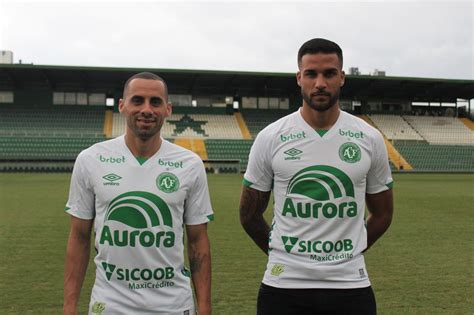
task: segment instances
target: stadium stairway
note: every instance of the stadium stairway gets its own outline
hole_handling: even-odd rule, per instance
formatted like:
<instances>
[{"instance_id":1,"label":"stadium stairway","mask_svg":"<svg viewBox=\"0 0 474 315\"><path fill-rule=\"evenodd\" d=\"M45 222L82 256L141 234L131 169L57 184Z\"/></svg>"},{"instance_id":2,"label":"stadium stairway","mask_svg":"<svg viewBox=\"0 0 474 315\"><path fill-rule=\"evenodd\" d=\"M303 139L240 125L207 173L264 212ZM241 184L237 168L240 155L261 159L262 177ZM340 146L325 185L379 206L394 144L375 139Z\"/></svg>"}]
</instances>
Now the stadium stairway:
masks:
<instances>
[{"instance_id":1,"label":"stadium stairway","mask_svg":"<svg viewBox=\"0 0 474 315\"><path fill-rule=\"evenodd\" d=\"M240 129L243 137L243 139L252 139L251 133L250 132L241 113L236 113L234 114Z\"/></svg>"},{"instance_id":2,"label":"stadium stairway","mask_svg":"<svg viewBox=\"0 0 474 315\"><path fill-rule=\"evenodd\" d=\"M198 139L180 138L176 138L174 142L176 144L194 152L199 155L202 160L207 160L208 156L205 145L204 140Z\"/></svg>"},{"instance_id":3,"label":"stadium stairway","mask_svg":"<svg viewBox=\"0 0 474 315\"><path fill-rule=\"evenodd\" d=\"M413 168L411 164L402 156L394 146L387 138L382 132L389 157L390 160L397 170L413 170ZM364 115L358 115L358 117L362 119L368 123L372 126L378 129L371 119L368 116Z\"/></svg>"},{"instance_id":4,"label":"stadium stairway","mask_svg":"<svg viewBox=\"0 0 474 315\"><path fill-rule=\"evenodd\" d=\"M109 110L108 109L105 113L103 131L104 135L108 138L112 137L113 123L113 111Z\"/></svg>"},{"instance_id":5,"label":"stadium stairway","mask_svg":"<svg viewBox=\"0 0 474 315\"><path fill-rule=\"evenodd\" d=\"M474 131L474 122L467 118L459 118L462 123L472 131Z\"/></svg>"}]
</instances>

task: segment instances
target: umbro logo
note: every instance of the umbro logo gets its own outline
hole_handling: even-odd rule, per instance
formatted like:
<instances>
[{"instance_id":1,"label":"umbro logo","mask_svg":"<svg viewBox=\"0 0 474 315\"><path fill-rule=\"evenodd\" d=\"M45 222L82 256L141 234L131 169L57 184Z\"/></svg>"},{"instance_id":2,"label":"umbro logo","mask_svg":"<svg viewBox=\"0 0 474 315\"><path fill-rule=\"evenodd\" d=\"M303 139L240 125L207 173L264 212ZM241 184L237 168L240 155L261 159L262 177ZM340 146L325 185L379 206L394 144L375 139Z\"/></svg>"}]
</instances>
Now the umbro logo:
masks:
<instances>
[{"instance_id":1,"label":"umbro logo","mask_svg":"<svg viewBox=\"0 0 474 315\"><path fill-rule=\"evenodd\" d=\"M302 157L298 156L300 155L304 152L300 150L295 148L292 148L283 152L286 156L285 156L284 160L298 160Z\"/></svg>"},{"instance_id":2,"label":"umbro logo","mask_svg":"<svg viewBox=\"0 0 474 315\"><path fill-rule=\"evenodd\" d=\"M102 178L107 181L102 184L105 186L109 185L112 186L116 186L120 185L117 181L123 178L117 174L111 173L102 177Z\"/></svg>"}]
</instances>

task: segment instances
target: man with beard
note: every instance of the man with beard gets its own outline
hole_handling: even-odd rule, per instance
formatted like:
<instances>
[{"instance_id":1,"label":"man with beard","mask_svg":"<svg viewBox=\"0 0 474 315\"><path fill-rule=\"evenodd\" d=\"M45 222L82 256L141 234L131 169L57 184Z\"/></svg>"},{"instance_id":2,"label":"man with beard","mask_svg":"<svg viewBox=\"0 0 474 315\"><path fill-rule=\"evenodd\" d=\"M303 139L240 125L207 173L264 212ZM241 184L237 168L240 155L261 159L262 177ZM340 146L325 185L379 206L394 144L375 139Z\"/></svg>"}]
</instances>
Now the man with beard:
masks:
<instances>
[{"instance_id":1,"label":"man with beard","mask_svg":"<svg viewBox=\"0 0 474 315\"><path fill-rule=\"evenodd\" d=\"M160 134L165 118L171 115L171 105L168 101L167 85L160 76L145 72L134 75L125 83L123 98L119 102L119 110L126 118L126 132L123 136L93 145L79 154L74 167L66 212L71 215L71 226L66 255L64 293L64 314L76 314L78 301L89 259L91 232L94 227L96 255L94 259L96 266L96 277L90 300L89 314L194 314L195 309L201 314L211 314L210 296L211 276L210 247L207 232L207 224L213 217L203 163L197 155L163 139ZM190 271L184 266L184 227L186 227ZM194 306L191 279L195 288L197 307Z\"/></svg>"},{"instance_id":2,"label":"man with beard","mask_svg":"<svg viewBox=\"0 0 474 315\"><path fill-rule=\"evenodd\" d=\"M362 120L339 109L339 94L345 80L342 51L336 43L324 39L316 38L304 43L298 53L298 63L297 82L301 89L303 104L299 110L269 125L258 134L250 152L248 166L244 177L240 208L240 220L245 230L263 252L269 256L268 263L258 295L257 314L376 314L375 297L370 284L363 254L390 226L393 211L392 181L386 148L380 132ZM272 190L274 195L273 221L270 228L263 217ZM364 218L366 204L368 209L367 222Z\"/></svg>"}]
</instances>

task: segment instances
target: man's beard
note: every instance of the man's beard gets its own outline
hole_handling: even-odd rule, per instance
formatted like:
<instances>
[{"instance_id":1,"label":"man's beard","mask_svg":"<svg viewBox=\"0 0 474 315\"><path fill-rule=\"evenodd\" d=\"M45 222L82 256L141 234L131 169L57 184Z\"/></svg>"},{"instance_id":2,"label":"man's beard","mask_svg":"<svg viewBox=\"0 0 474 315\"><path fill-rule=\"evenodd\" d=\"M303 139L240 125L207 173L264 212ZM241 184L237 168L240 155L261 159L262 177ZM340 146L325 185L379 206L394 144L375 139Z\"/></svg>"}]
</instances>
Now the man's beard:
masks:
<instances>
[{"instance_id":1,"label":"man's beard","mask_svg":"<svg viewBox=\"0 0 474 315\"><path fill-rule=\"evenodd\" d=\"M148 140L160 132L164 121L164 117L159 117L155 115L149 115L147 116L141 115L139 116L130 116L127 120L127 126L131 129L135 136L144 141ZM150 120L154 120L155 125L149 128L139 127L138 123L137 118Z\"/></svg>"},{"instance_id":2,"label":"man's beard","mask_svg":"<svg viewBox=\"0 0 474 315\"><path fill-rule=\"evenodd\" d=\"M332 107L337 104L338 100L339 100L340 90L337 90L332 96L330 93L324 92L319 92L313 93L313 97L315 97L314 93L315 94L324 95L329 97L328 101L324 102L317 102L313 100L311 96L305 93L304 93L303 89L301 89L301 93L302 97L307 104L308 104L310 108L319 112L323 112L328 110Z\"/></svg>"}]
</instances>

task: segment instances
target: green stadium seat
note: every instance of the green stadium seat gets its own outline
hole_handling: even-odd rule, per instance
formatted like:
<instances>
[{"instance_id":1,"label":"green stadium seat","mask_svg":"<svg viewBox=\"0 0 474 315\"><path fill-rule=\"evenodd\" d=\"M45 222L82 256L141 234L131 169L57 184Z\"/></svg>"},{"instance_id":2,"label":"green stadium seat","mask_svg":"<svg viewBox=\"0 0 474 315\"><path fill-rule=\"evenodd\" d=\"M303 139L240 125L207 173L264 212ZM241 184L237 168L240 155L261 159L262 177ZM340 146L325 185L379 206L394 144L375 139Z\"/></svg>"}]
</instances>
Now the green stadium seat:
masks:
<instances>
[{"instance_id":1,"label":"green stadium seat","mask_svg":"<svg viewBox=\"0 0 474 315\"><path fill-rule=\"evenodd\" d=\"M394 142L396 148L414 168L414 170L423 171L449 171L474 172L474 145L438 145L430 144L425 141L400 141L402 140Z\"/></svg>"}]
</instances>

